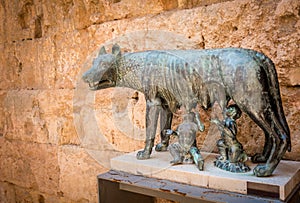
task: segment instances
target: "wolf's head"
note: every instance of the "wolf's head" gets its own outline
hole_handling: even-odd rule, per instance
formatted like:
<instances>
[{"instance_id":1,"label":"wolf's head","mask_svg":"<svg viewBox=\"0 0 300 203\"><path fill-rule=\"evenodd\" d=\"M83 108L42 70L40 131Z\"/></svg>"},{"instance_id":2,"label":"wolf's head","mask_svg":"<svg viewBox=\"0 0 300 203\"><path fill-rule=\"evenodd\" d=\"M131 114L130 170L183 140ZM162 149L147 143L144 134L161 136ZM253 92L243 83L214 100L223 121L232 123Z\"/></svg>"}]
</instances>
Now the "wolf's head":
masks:
<instances>
[{"instance_id":1,"label":"wolf's head","mask_svg":"<svg viewBox=\"0 0 300 203\"><path fill-rule=\"evenodd\" d=\"M83 74L82 78L84 82L88 83L91 90L96 90L103 89L111 87L115 87L116 85L117 71L116 73L118 59L119 60L120 60L121 54L120 48L116 43L112 48L112 54L107 54L104 47L101 48L98 55L94 60L91 68Z\"/></svg>"}]
</instances>

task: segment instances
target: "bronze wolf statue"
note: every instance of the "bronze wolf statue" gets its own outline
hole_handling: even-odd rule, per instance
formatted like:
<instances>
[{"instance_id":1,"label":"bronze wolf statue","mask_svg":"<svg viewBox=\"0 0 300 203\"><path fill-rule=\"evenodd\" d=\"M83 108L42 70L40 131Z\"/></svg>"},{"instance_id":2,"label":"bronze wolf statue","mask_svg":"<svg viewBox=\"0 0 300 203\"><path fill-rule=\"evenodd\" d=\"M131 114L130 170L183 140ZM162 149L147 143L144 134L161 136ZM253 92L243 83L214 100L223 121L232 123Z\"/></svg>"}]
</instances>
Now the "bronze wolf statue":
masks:
<instances>
[{"instance_id":1,"label":"bronze wolf statue","mask_svg":"<svg viewBox=\"0 0 300 203\"><path fill-rule=\"evenodd\" d=\"M265 143L263 152L252 157L253 162L262 163L255 167L254 172L255 176L270 176L273 172L287 150L291 151L290 132L282 106L277 75L273 62L263 54L250 49L233 48L202 50L166 50L148 51L122 54L119 45L113 45L112 54L106 53L105 48L101 48L98 56L94 59L92 67L82 76L83 80L88 83L91 90L98 90L117 86L128 87L144 93L146 100L146 135L145 148L137 154L137 159L149 159L152 150L159 116L160 115L161 132L171 128L172 115L179 107L184 106L189 112L198 104L205 109L209 108L217 101L224 113L230 99L259 126L265 132ZM156 147L157 152L167 150L169 142L168 137L161 133L161 142Z\"/></svg>"}]
</instances>

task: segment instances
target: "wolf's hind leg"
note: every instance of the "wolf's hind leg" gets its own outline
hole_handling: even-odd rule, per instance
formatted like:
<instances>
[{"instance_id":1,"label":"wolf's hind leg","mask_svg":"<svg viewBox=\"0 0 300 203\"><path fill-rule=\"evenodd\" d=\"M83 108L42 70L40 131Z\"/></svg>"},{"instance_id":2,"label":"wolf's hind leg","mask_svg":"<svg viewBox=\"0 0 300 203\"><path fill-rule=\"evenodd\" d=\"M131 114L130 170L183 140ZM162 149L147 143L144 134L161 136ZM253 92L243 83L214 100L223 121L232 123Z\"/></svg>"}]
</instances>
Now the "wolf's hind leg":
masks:
<instances>
[{"instance_id":1,"label":"wolf's hind leg","mask_svg":"<svg viewBox=\"0 0 300 203\"><path fill-rule=\"evenodd\" d=\"M259 177L263 177L272 175L273 172L277 166L286 151L288 147L288 143L284 132L281 128L276 126L274 122L275 119L277 119L274 115L274 113L270 111L264 113L266 114L260 114L260 115L248 111L247 113L263 130L266 134L266 141L267 143L269 139L272 140L268 145L264 146L268 148L263 150L265 151L264 152L270 151L267 157L265 157L266 161L266 163L257 165L254 169L253 171L255 175Z\"/></svg>"},{"instance_id":2,"label":"wolf's hind leg","mask_svg":"<svg viewBox=\"0 0 300 203\"><path fill-rule=\"evenodd\" d=\"M268 132L264 131L265 137L265 141L263 151L262 153L256 153L255 155L251 157L251 161L254 163L264 163L268 160L267 159L270 155L272 148L273 144L273 140L271 136L269 136Z\"/></svg>"}]
</instances>

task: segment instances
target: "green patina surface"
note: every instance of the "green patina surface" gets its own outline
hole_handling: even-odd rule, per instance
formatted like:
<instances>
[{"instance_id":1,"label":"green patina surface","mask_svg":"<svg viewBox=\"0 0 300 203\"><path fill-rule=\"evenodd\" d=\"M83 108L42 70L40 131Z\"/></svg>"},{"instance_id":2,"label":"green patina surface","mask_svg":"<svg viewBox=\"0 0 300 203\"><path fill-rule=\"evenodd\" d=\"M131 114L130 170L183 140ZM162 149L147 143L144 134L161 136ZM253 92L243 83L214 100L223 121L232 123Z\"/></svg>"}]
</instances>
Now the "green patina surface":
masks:
<instances>
[{"instance_id":1,"label":"green patina surface","mask_svg":"<svg viewBox=\"0 0 300 203\"><path fill-rule=\"evenodd\" d=\"M150 157L158 121L159 114L162 131L171 128L172 114L180 107L189 113L194 110L197 104L206 109L211 107L217 101L224 113L230 99L263 129L266 138L263 152L254 156L252 160L256 162L262 162L253 170L256 176L270 176L286 151L290 149L290 131L283 111L276 70L272 61L264 55L253 50L236 48L201 50L159 50L131 53L122 54L119 46L113 45L112 54L107 54L102 47L98 56L94 61L93 66L83 76L83 80L90 85L91 90L97 90L105 88L118 86L127 87L143 92L147 101L146 112L146 136L145 149L137 154L137 159L146 159ZM156 146L157 152L166 150L169 142L168 137L161 133L161 143Z\"/></svg>"}]
</instances>

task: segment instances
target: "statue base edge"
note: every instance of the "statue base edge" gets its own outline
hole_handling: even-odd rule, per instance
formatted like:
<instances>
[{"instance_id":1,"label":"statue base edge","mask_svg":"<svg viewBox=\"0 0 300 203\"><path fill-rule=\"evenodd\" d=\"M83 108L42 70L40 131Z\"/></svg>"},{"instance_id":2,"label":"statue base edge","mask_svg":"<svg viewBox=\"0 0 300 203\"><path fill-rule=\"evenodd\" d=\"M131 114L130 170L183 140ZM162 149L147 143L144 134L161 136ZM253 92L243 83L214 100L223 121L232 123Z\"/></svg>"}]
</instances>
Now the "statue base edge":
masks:
<instances>
[{"instance_id":1,"label":"statue base edge","mask_svg":"<svg viewBox=\"0 0 300 203\"><path fill-rule=\"evenodd\" d=\"M111 159L111 169L114 170L121 171L137 175L154 178L163 179L200 187L216 189L244 194L265 194L263 196L274 197L284 201L293 191L296 186L300 183L300 162L282 160L277 167L272 176L268 177L255 177L252 170L245 173L234 173L222 170L214 166L214 162L218 154L201 152L204 159L204 171L199 171L195 164L191 164L171 165L172 158L169 152L156 152L154 149L150 159L144 160L136 160L136 152L133 152L123 155ZM246 164L252 169L257 165L247 160Z\"/></svg>"}]
</instances>

